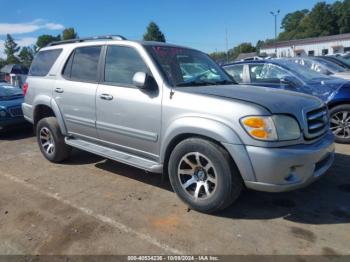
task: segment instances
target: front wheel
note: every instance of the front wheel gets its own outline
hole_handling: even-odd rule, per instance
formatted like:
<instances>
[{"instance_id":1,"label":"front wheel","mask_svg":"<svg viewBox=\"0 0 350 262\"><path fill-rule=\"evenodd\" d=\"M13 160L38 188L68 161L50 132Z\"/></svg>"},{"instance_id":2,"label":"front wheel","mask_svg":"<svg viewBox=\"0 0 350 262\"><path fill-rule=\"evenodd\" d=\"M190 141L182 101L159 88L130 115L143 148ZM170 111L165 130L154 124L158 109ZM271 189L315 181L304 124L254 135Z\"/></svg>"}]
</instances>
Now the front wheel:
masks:
<instances>
[{"instance_id":1,"label":"front wheel","mask_svg":"<svg viewBox=\"0 0 350 262\"><path fill-rule=\"evenodd\" d=\"M38 122L36 129L37 141L40 149L45 158L52 162L57 163L61 162L69 157L71 149L68 145L65 144L64 137L61 132L57 121L55 117L50 117L42 119Z\"/></svg>"},{"instance_id":2,"label":"front wheel","mask_svg":"<svg viewBox=\"0 0 350 262\"><path fill-rule=\"evenodd\" d=\"M174 149L170 156L168 169L171 184L174 190L180 198L191 208L200 212L211 213L224 209L234 202L238 197L242 189L242 180L238 171L227 152L218 145L210 141L198 138L190 138L179 143Z\"/></svg>"},{"instance_id":3,"label":"front wheel","mask_svg":"<svg viewBox=\"0 0 350 262\"><path fill-rule=\"evenodd\" d=\"M335 140L337 143L341 143L350 144L350 105L340 105L335 107L330 110L330 127L332 131L335 136Z\"/></svg>"}]
</instances>

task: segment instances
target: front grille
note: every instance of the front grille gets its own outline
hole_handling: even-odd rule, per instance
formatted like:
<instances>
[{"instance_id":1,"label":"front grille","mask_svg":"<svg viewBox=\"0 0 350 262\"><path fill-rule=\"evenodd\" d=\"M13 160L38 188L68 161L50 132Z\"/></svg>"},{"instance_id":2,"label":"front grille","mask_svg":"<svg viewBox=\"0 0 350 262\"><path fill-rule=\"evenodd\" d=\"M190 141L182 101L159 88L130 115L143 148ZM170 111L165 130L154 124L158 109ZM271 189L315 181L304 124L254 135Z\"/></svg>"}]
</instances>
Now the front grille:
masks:
<instances>
[{"instance_id":1,"label":"front grille","mask_svg":"<svg viewBox=\"0 0 350 262\"><path fill-rule=\"evenodd\" d=\"M318 137L323 135L328 130L329 126L329 120L327 107L323 107L318 109L307 112L306 116L307 122L307 127L306 138L309 139L314 139Z\"/></svg>"},{"instance_id":2,"label":"front grille","mask_svg":"<svg viewBox=\"0 0 350 262\"><path fill-rule=\"evenodd\" d=\"M12 108L11 109L10 107L9 112L12 117L16 117L23 116L22 108L20 107L14 107Z\"/></svg>"}]
</instances>

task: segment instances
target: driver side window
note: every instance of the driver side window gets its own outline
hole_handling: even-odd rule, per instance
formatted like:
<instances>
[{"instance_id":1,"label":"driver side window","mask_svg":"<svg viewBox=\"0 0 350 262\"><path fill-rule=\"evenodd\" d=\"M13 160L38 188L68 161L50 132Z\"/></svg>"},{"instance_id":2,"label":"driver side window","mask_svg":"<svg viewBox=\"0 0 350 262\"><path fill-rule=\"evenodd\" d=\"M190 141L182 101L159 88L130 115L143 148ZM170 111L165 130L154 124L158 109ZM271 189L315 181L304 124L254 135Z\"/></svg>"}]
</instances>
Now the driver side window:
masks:
<instances>
[{"instance_id":1,"label":"driver side window","mask_svg":"<svg viewBox=\"0 0 350 262\"><path fill-rule=\"evenodd\" d=\"M105 82L110 83L129 86L133 86L133 77L135 73L140 72L144 72L150 74L150 72L147 66L141 57L136 50L130 47L122 46L108 46L107 49L105 65L104 80Z\"/></svg>"},{"instance_id":2,"label":"driver side window","mask_svg":"<svg viewBox=\"0 0 350 262\"><path fill-rule=\"evenodd\" d=\"M249 65L249 69L250 77L252 83L280 83L280 80L286 77L287 76L289 76L288 72L287 72L280 68L272 64L268 64L267 63L263 64Z\"/></svg>"}]
</instances>

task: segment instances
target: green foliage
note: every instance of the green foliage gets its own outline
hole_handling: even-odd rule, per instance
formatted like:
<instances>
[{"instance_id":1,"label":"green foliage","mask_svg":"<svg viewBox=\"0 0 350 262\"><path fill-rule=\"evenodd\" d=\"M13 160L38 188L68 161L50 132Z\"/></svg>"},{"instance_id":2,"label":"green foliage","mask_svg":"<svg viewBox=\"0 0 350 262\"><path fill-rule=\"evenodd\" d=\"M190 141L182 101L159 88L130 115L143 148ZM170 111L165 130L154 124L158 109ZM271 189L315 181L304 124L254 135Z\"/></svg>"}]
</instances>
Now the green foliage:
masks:
<instances>
[{"instance_id":1,"label":"green foliage","mask_svg":"<svg viewBox=\"0 0 350 262\"><path fill-rule=\"evenodd\" d=\"M56 41L60 41L61 40L61 36L60 35L54 36L45 34L40 36L39 36L37 40L36 45L39 49L44 47L48 45L48 44Z\"/></svg>"},{"instance_id":2,"label":"green foliage","mask_svg":"<svg viewBox=\"0 0 350 262\"><path fill-rule=\"evenodd\" d=\"M240 53L248 53L255 52L257 48L250 43L245 42L243 43L242 43L233 48L228 51L230 60L231 59L236 59Z\"/></svg>"},{"instance_id":3,"label":"green foliage","mask_svg":"<svg viewBox=\"0 0 350 262\"><path fill-rule=\"evenodd\" d=\"M4 66L6 65L6 60L5 60L1 58L0 59L0 69Z\"/></svg>"},{"instance_id":4,"label":"green foliage","mask_svg":"<svg viewBox=\"0 0 350 262\"><path fill-rule=\"evenodd\" d=\"M63 30L62 35L62 40L66 40L78 38L77 32L76 32L74 28L67 28Z\"/></svg>"},{"instance_id":5,"label":"green foliage","mask_svg":"<svg viewBox=\"0 0 350 262\"><path fill-rule=\"evenodd\" d=\"M328 4L324 2L320 2L315 5L311 11L305 9L287 14L282 20L281 27L284 31L279 34L278 39L280 41L284 41L289 40L332 35L339 34L350 33L350 0L346 0L342 1L338 1L332 4Z\"/></svg>"},{"instance_id":6,"label":"green foliage","mask_svg":"<svg viewBox=\"0 0 350 262\"><path fill-rule=\"evenodd\" d=\"M151 41L166 42L165 36L164 35L160 30L160 29L156 23L152 22L151 21L147 28L145 35L144 33L143 39L146 41Z\"/></svg>"},{"instance_id":7,"label":"green foliage","mask_svg":"<svg viewBox=\"0 0 350 262\"><path fill-rule=\"evenodd\" d=\"M250 43L245 42L238 45L233 48L228 50L228 53L224 52L216 52L209 54L209 56L218 62L228 62L233 60L237 58L240 53L247 53L256 52L257 48Z\"/></svg>"},{"instance_id":8,"label":"green foliage","mask_svg":"<svg viewBox=\"0 0 350 262\"><path fill-rule=\"evenodd\" d=\"M35 52L34 48L28 47L23 47L18 55L21 63L22 64L28 68L29 68L31 64L35 54Z\"/></svg>"},{"instance_id":9,"label":"green foliage","mask_svg":"<svg viewBox=\"0 0 350 262\"><path fill-rule=\"evenodd\" d=\"M19 63L19 60L16 54L19 50L20 48L14 40L10 34L7 34L7 38L4 45L5 49L5 53L7 57L6 62L8 64L14 64Z\"/></svg>"},{"instance_id":10,"label":"green foliage","mask_svg":"<svg viewBox=\"0 0 350 262\"><path fill-rule=\"evenodd\" d=\"M212 52L214 53L210 53L209 56L214 60L217 62L225 61L227 60L227 56L226 52Z\"/></svg>"}]
</instances>

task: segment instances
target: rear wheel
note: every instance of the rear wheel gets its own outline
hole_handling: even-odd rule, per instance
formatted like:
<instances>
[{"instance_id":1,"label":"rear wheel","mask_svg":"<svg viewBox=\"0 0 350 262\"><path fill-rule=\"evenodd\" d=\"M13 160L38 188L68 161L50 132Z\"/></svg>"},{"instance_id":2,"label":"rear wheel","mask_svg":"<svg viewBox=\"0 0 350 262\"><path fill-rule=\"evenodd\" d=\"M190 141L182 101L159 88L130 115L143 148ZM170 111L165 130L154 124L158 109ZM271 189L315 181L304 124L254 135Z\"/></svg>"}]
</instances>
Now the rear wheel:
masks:
<instances>
[{"instance_id":1,"label":"rear wheel","mask_svg":"<svg viewBox=\"0 0 350 262\"><path fill-rule=\"evenodd\" d=\"M335 141L339 143L344 143L349 144L350 142L350 105L340 105L335 107L330 110L330 116L331 120L330 127L332 131L335 136Z\"/></svg>"},{"instance_id":2,"label":"rear wheel","mask_svg":"<svg viewBox=\"0 0 350 262\"><path fill-rule=\"evenodd\" d=\"M68 145L65 144L64 137L61 132L57 121L55 117L50 117L42 119L38 122L36 129L37 141L40 149L45 158L52 162L57 163L61 162L69 157L71 149Z\"/></svg>"},{"instance_id":3,"label":"rear wheel","mask_svg":"<svg viewBox=\"0 0 350 262\"><path fill-rule=\"evenodd\" d=\"M225 208L234 202L238 197L242 189L242 181L238 171L227 152L218 145L210 141L198 138L191 138L183 141L176 146L171 154L169 161L169 174L171 183L174 190L181 199L193 209L201 212L212 213Z\"/></svg>"}]
</instances>

